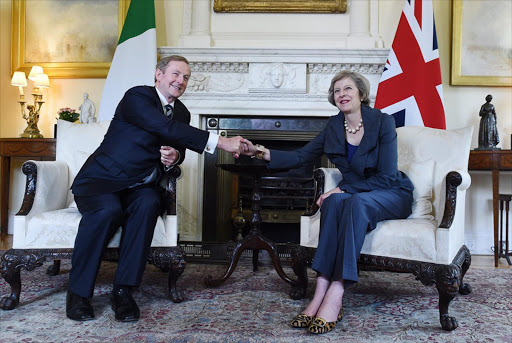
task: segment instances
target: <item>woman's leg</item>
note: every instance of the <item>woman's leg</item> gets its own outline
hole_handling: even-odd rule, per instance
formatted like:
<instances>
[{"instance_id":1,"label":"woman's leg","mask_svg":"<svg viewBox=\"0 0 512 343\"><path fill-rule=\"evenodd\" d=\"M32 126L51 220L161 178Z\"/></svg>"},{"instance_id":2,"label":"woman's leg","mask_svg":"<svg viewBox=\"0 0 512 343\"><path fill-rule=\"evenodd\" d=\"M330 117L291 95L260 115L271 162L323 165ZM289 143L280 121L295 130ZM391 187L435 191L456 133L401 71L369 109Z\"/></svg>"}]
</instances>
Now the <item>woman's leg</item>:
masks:
<instances>
[{"instance_id":1,"label":"woman's leg","mask_svg":"<svg viewBox=\"0 0 512 343\"><path fill-rule=\"evenodd\" d=\"M316 316L317 312L320 307L329 288L330 282L325 276L319 275L317 279L314 297L303 312L303 314L310 316Z\"/></svg>"},{"instance_id":2,"label":"woman's leg","mask_svg":"<svg viewBox=\"0 0 512 343\"><path fill-rule=\"evenodd\" d=\"M340 310L342 305L342 301L344 292L344 285L343 281L332 281L330 285L316 314L316 317L322 318L328 322L336 322Z\"/></svg>"}]
</instances>

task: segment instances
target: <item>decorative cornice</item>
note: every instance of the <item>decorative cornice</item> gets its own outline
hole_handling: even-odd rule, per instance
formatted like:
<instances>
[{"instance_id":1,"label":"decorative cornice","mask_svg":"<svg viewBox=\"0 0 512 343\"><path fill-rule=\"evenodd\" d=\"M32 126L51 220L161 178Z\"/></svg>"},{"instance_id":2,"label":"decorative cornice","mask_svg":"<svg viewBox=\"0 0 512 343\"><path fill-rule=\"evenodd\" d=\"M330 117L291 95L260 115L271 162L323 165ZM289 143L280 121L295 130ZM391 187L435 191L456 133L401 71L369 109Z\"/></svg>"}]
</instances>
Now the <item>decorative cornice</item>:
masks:
<instances>
[{"instance_id":1,"label":"decorative cornice","mask_svg":"<svg viewBox=\"0 0 512 343\"><path fill-rule=\"evenodd\" d=\"M356 71L362 74L382 74L384 67L384 63L364 64L346 64L338 63L334 64L330 63L307 63L307 72L310 74L333 74L338 72L342 70L349 70Z\"/></svg>"},{"instance_id":2,"label":"decorative cornice","mask_svg":"<svg viewBox=\"0 0 512 343\"><path fill-rule=\"evenodd\" d=\"M214 72L237 73L247 73L249 69L249 63L231 62L218 62L214 63L210 62L205 62L197 61L199 62L190 61L191 72Z\"/></svg>"}]
</instances>

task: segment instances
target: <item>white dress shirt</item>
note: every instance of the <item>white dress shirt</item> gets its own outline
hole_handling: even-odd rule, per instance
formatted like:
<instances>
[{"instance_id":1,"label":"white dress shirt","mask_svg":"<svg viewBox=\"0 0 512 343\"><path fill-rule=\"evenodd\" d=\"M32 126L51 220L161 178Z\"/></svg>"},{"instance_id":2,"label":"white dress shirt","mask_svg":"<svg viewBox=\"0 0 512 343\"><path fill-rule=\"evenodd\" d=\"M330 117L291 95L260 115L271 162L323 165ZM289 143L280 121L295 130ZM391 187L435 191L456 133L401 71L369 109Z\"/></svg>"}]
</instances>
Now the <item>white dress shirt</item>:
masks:
<instances>
[{"instance_id":1,"label":"white dress shirt","mask_svg":"<svg viewBox=\"0 0 512 343\"><path fill-rule=\"evenodd\" d=\"M218 143L219 137L219 135L210 132L208 140L206 145L204 151L208 153L213 154L215 150ZM168 103L166 98L160 92L156 86L155 88L162 104L162 109L165 115L166 113L165 105L169 104L174 108L174 102L170 103Z\"/></svg>"}]
</instances>

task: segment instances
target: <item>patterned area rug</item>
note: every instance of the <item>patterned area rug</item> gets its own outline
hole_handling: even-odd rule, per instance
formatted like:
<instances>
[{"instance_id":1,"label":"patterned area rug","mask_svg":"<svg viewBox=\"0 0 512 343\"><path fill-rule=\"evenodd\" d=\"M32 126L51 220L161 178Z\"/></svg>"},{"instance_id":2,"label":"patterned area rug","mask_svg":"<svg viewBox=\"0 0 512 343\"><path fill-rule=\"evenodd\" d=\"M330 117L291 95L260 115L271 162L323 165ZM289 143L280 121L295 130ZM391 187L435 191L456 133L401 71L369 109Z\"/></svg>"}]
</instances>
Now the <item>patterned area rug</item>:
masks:
<instances>
[{"instance_id":1,"label":"patterned area rug","mask_svg":"<svg viewBox=\"0 0 512 343\"><path fill-rule=\"evenodd\" d=\"M359 284L347 291L344 301L345 317L333 332L322 335L310 335L305 330L289 328L288 322L305 307L314 289L315 274L310 271L310 283L306 299L294 300L287 295L290 289L279 277L271 265L263 265L258 272L252 272L252 266L243 262L223 285L215 288L205 288L203 281L207 274L216 278L222 276L226 266L189 263L178 283L181 289L185 291L186 301L177 305L166 298L167 275L148 265L141 287L133 293L141 309L141 318L138 322L128 323L116 322L109 304L109 294L116 263L103 262L92 302L97 320L80 323L68 320L65 315L65 297L67 286L69 262L63 261L61 274L53 278L45 274L46 265L31 272L22 271L22 296L20 305L12 311L0 311L0 342L272 342L498 342L512 342L512 272L508 270L469 270L465 278L474 288L469 296L457 296L450 306L450 312L459 321L459 328L452 332L442 331L438 318L438 298L436 288L424 286L411 275L385 272L361 272ZM11 291L4 280L0 278L0 295L6 295ZM291 268L284 268L287 274L292 275Z\"/></svg>"}]
</instances>

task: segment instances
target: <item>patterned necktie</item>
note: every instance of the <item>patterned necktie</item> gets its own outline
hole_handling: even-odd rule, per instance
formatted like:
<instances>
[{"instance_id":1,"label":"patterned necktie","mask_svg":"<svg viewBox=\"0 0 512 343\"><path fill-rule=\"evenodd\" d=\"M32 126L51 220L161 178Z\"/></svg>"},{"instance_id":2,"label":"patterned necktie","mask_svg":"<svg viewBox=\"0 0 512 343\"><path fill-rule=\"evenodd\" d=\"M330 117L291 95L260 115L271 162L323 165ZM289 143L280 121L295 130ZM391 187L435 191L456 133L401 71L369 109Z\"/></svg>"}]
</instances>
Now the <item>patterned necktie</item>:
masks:
<instances>
[{"instance_id":1,"label":"patterned necktie","mask_svg":"<svg viewBox=\"0 0 512 343\"><path fill-rule=\"evenodd\" d=\"M173 108L170 104L166 104L168 105L165 105L166 115L167 116L171 119L173 118Z\"/></svg>"}]
</instances>

